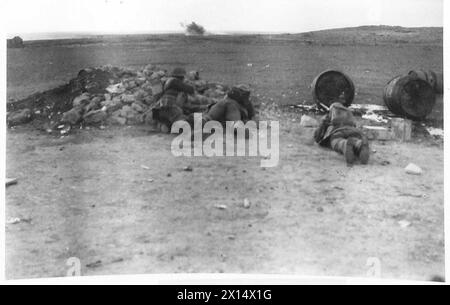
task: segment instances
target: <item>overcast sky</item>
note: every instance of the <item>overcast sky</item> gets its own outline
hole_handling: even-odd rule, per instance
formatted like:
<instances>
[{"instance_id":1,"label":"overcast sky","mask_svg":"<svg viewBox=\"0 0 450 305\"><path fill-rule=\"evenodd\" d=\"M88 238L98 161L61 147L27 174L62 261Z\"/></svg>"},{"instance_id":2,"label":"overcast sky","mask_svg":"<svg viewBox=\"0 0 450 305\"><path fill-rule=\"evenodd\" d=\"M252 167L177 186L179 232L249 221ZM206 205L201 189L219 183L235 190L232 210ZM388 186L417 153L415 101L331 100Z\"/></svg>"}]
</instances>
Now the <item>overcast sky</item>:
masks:
<instances>
[{"instance_id":1,"label":"overcast sky","mask_svg":"<svg viewBox=\"0 0 450 305\"><path fill-rule=\"evenodd\" d=\"M149 32L169 32L182 30L180 23L194 21L200 23L209 31L215 33L234 31L257 32L288 32L292 33L331 28L376 24L411 26L443 26L443 0L6 0L6 28L8 35L38 32L97 32L118 33Z\"/></svg>"}]
</instances>

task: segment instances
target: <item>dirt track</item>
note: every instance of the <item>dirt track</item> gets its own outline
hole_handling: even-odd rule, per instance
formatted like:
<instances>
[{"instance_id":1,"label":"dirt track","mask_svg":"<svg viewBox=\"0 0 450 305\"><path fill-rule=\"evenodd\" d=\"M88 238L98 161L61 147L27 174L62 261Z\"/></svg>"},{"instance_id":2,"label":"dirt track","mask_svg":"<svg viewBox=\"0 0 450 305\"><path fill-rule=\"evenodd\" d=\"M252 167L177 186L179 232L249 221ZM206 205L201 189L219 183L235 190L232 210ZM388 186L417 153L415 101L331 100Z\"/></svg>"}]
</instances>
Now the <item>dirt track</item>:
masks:
<instances>
[{"instance_id":1,"label":"dirt track","mask_svg":"<svg viewBox=\"0 0 450 305\"><path fill-rule=\"evenodd\" d=\"M427 279L444 271L443 145L430 143L372 143L375 152L369 166L346 167L341 156L311 144L310 130L302 129L287 115L272 113L282 121L280 163L277 168L263 170L255 158L174 158L170 152L171 136L157 134L143 127L81 131L62 139L53 138L26 127L9 130L7 136L7 176L19 177L19 184L6 189L6 217L31 218L31 222L6 226L7 279L66 275L66 259L74 256L81 259L83 275L106 274L187 272L266 273L289 273L306 275L366 275L368 257L377 257L381 260L383 278ZM180 64L203 69L206 78L232 83L249 82L264 102L295 103L309 98L307 87L315 74L330 66L349 70L356 80L360 92L356 102L379 102L379 90L391 76L420 65L442 70L442 50L437 47L427 51L424 46L308 46L300 48L282 42L279 46L233 45L213 41L203 56L199 54L199 47L186 49L164 44L159 47L120 45L110 48L100 45L14 50L8 54L8 96L16 97L47 88L71 78L80 68L110 63L114 65L140 65L150 62L166 64L168 68ZM407 176L402 169L412 161L426 171L422 176ZM30 73L21 72L24 58L33 63ZM249 210L241 207L246 197L253 204ZM398 221L410 221L410 227L401 228ZM192 173L181 170L188 165L194 167ZM215 208L217 204L227 205L226 211ZM382 55L380 49L385 47L391 56ZM256 63L252 69L246 65L250 62ZM102 264L87 266L98 261Z\"/></svg>"}]
</instances>

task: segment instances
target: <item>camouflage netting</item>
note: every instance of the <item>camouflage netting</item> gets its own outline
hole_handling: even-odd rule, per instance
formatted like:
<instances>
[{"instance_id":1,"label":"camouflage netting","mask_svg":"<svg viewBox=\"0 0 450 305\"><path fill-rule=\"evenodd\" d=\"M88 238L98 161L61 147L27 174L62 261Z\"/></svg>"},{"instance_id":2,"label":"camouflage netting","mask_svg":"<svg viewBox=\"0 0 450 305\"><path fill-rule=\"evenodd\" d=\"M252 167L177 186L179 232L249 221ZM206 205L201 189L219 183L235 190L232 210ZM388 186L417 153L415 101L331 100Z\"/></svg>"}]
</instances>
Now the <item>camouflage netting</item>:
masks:
<instances>
[{"instance_id":1,"label":"camouflage netting","mask_svg":"<svg viewBox=\"0 0 450 305\"><path fill-rule=\"evenodd\" d=\"M81 70L76 77L67 84L50 90L32 95L22 100L9 103L7 107L8 112L7 119L8 127L30 123L39 129L43 129L49 132L59 131L63 134L75 126L86 126L90 125L101 126L114 124L121 125L133 125L151 123L151 110L162 96L163 84L168 77L167 71L150 65L142 69L134 70L107 66L99 68L92 68ZM201 80L197 71L188 72L186 81L195 87L197 95L188 98L207 103L213 103L225 96L229 87L223 84Z\"/></svg>"}]
</instances>

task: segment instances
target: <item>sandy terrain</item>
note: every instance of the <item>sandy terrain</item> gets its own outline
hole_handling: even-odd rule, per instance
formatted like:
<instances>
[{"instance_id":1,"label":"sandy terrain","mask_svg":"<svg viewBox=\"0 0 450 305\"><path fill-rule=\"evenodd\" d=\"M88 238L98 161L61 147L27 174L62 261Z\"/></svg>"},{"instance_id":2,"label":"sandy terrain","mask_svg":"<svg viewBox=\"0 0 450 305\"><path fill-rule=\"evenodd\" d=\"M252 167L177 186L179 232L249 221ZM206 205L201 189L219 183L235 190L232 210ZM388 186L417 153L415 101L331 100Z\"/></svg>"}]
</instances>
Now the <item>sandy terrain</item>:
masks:
<instances>
[{"instance_id":1,"label":"sandy terrain","mask_svg":"<svg viewBox=\"0 0 450 305\"><path fill-rule=\"evenodd\" d=\"M381 260L382 277L425 280L444 273L444 206L443 143L429 139L415 139L412 143L372 142L372 148L375 152L368 166L347 167L340 156L311 143L311 130L299 127L299 114L287 112L288 108L267 108L268 104L289 105L311 100L308 85L317 73L331 67L343 69L352 75L358 88L356 103L381 103L381 89L390 78L411 69L424 68L442 71L442 44L327 45L307 44L299 40L259 38L244 39L212 38L196 41L181 37L168 39L82 44L36 45L8 52L8 96L15 99L63 83L75 75L82 67L108 64L133 67L153 63L169 68L179 65L200 69L205 78L232 83L248 82L263 103L264 111L262 118L278 119L281 123L279 167L262 170L259 158L174 158L170 151L171 135L160 135L147 126L82 130L62 139L49 136L26 125L7 132L7 176L19 178L19 184L6 189L6 218L18 217L29 221L6 226L7 278L20 278L64 276L67 271L66 260L76 256L82 261L82 275L184 272L207 273L279 273L309 275L365 276L368 270L367 258L376 257ZM424 169L423 176L409 176L403 170L411 161ZM242 207L245 197L252 203L249 209ZM182 171L185 166L192 166L193 172ZM216 209L217 204L228 206L225 210ZM407 221L409 226L402 228L401 221Z\"/></svg>"}]
</instances>

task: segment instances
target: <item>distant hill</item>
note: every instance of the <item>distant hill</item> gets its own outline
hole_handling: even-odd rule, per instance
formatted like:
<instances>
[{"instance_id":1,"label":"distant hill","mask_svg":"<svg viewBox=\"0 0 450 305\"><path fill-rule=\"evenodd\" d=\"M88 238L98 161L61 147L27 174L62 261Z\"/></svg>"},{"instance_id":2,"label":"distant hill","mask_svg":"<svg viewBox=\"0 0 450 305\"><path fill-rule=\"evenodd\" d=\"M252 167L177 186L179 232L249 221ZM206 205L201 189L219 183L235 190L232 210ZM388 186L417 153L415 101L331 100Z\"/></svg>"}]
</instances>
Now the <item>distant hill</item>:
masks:
<instances>
[{"instance_id":1,"label":"distant hill","mask_svg":"<svg viewBox=\"0 0 450 305\"><path fill-rule=\"evenodd\" d=\"M387 26L381 25L379 26L366 26L347 28L324 30L291 35L287 34L282 36L294 38L296 40L302 40L308 43L313 44L317 43L329 45L356 44L372 45L381 44L404 43L427 44L443 44L443 28L430 28L424 27L412 28L408 28L396 26Z\"/></svg>"}]
</instances>

